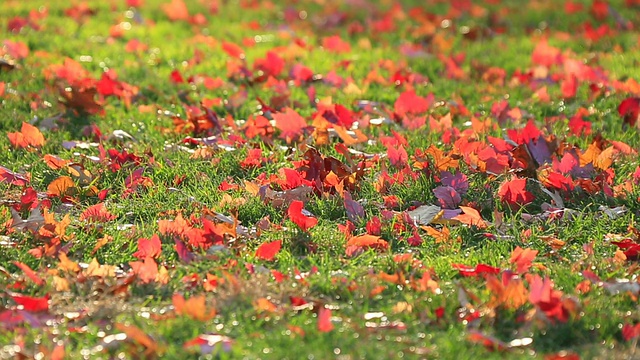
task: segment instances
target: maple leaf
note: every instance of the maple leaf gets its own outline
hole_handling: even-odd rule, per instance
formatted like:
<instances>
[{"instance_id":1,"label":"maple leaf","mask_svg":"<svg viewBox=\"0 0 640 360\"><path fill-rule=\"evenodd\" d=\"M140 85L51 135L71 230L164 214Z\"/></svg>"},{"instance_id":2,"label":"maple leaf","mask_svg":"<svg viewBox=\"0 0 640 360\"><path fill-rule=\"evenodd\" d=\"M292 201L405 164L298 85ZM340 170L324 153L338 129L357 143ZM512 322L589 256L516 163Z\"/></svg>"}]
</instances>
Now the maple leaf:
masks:
<instances>
[{"instance_id":1,"label":"maple leaf","mask_svg":"<svg viewBox=\"0 0 640 360\"><path fill-rule=\"evenodd\" d=\"M307 126L306 120L294 110L286 107L283 112L275 113L272 115L275 120L275 127L281 131L280 138L284 139L289 144L300 139L304 132L304 130Z\"/></svg>"},{"instance_id":2,"label":"maple leaf","mask_svg":"<svg viewBox=\"0 0 640 360\"><path fill-rule=\"evenodd\" d=\"M498 192L501 202L506 203L511 209L517 209L532 202L534 199L534 195L526 190L527 178L518 178L506 181L502 184Z\"/></svg>"},{"instance_id":3,"label":"maple leaf","mask_svg":"<svg viewBox=\"0 0 640 360\"><path fill-rule=\"evenodd\" d=\"M59 197L70 196L74 195L76 191L75 184L72 179L68 176L60 176L54 180L49 184L47 188L47 192L48 196L54 196Z\"/></svg>"},{"instance_id":4,"label":"maple leaf","mask_svg":"<svg viewBox=\"0 0 640 360\"><path fill-rule=\"evenodd\" d=\"M79 219L80 221L99 222L106 222L111 221L117 218L117 216L109 212L106 208L104 203L99 203L89 207L80 215Z\"/></svg>"},{"instance_id":5,"label":"maple leaf","mask_svg":"<svg viewBox=\"0 0 640 360\"><path fill-rule=\"evenodd\" d=\"M240 59L244 59L245 57L244 51L241 47L236 44L229 42L223 41L221 46L222 46L223 51L225 51L229 56L234 57Z\"/></svg>"},{"instance_id":6,"label":"maple leaf","mask_svg":"<svg viewBox=\"0 0 640 360\"><path fill-rule=\"evenodd\" d=\"M20 132L7 133L7 135L11 144L14 148L23 148L32 147L37 148L42 147L45 143L45 139L43 135L38 128L28 123L23 122Z\"/></svg>"},{"instance_id":7,"label":"maple leaf","mask_svg":"<svg viewBox=\"0 0 640 360\"><path fill-rule=\"evenodd\" d=\"M516 264L517 270L516 270L518 274L522 274L528 271L531 266L532 266L532 262L535 258L539 251L526 248L528 249L523 249L518 246L512 253L509 262L512 264Z\"/></svg>"},{"instance_id":8,"label":"maple leaf","mask_svg":"<svg viewBox=\"0 0 640 360\"><path fill-rule=\"evenodd\" d=\"M275 257L281 249L282 241L277 239L276 241L266 242L260 245L257 249L255 255L258 258L267 261L273 261Z\"/></svg>"},{"instance_id":9,"label":"maple leaf","mask_svg":"<svg viewBox=\"0 0 640 360\"><path fill-rule=\"evenodd\" d=\"M464 206L460 206L460 208L463 212L463 214L458 215L452 218L455 220L457 220L464 224L475 226L482 228L486 228L488 225L482 218L477 210L473 208Z\"/></svg>"},{"instance_id":10,"label":"maple leaf","mask_svg":"<svg viewBox=\"0 0 640 360\"><path fill-rule=\"evenodd\" d=\"M439 186L432 190L438 201L441 207L447 209L455 209L460 204L462 200L460 195L453 187L449 186Z\"/></svg>"},{"instance_id":11,"label":"maple leaf","mask_svg":"<svg viewBox=\"0 0 640 360\"><path fill-rule=\"evenodd\" d=\"M349 221L355 223L359 223L365 216L365 211L363 206L357 201L353 200L352 196L348 191L344 191L344 204Z\"/></svg>"},{"instance_id":12,"label":"maple leaf","mask_svg":"<svg viewBox=\"0 0 640 360\"><path fill-rule=\"evenodd\" d=\"M143 261L128 262L133 271L133 272L142 283L149 283L155 281L159 273L157 263L150 257L145 257Z\"/></svg>"},{"instance_id":13,"label":"maple leaf","mask_svg":"<svg viewBox=\"0 0 640 360\"><path fill-rule=\"evenodd\" d=\"M161 243L160 239L156 233L150 239L142 238L138 239L137 243L138 249L132 256L142 259L147 257L158 258L161 254Z\"/></svg>"},{"instance_id":14,"label":"maple leaf","mask_svg":"<svg viewBox=\"0 0 640 360\"><path fill-rule=\"evenodd\" d=\"M640 118L640 97L630 97L623 100L619 105L617 109L620 116L622 116L624 123L630 126L635 126Z\"/></svg>"},{"instance_id":15,"label":"maple leaf","mask_svg":"<svg viewBox=\"0 0 640 360\"><path fill-rule=\"evenodd\" d=\"M352 51L349 43L343 40L337 35L332 36L323 38L322 43L322 47L326 49L330 52L339 53L346 53Z\"/></svg>"},{"instance_id":16,"label":"maple leaf","mask_svg":"<svg viewBox=\"0 0 640 360\"><path fill-rule=\"evenodd\" d=\"M318 322L317 326L319 331L322 332L329 332L333 330L334 326L331 321L331 310L324 307L323 307L319 309L318 314Z\"/></svg>"},{"instance_id":17,"label":"maple leaf","mask_svg":"<svg viewBox=\"0 0 640 360\"><path fill-rule=\"evenodd\" d=\"M213 356L219 356L221 351L227 353L232 350L233 340L229 337L217 334L201 334L195 338L185 342L183 345L183 349L188 349L196 347L199 348L199 352L204 355L209 354L217 354Z\"/></svg>"},{"instance_id":18,"label":"maple leaf","mask_svg":"<svg viewBox=\"0 0 640 360\"><path fill-rule=\"evenodd\" d=\"M175 293L172 298L172 302L174 306L175 310L178 315L184 315L194 320L205 321L212 319L216 314L215 309L207 310L206 305L206 300L204 295L191 296L187 301L180 293Z\"/></svg>"},{"instance_id":19,"label":"maple leaf","mask_svg":"<svg viewBox=\"0 0 640 360\"><path fill-rule=\"evenodd\" d=\"M81 114L104 114L103 106L100 102L96 101L96 97L98 91L94 84L81 84L83 85L67 87L59 86L59 92L64 100L63 104L68 108L72 109Z\"/></svg>"},{"instance_id":20,"label":"maple leaf","mask_svg":"<svg viewBox=\"0 0 640 360\"><path fill-rule=\"evenodd\" d=\"M183 0L173 0L169 3L163 4L161 7L163 11L171 21L189 20L189 12L187 6Z\"/></svg>"},{"instance_id":21,"label":"maple leaf","mask_svg":"<svg viewBox=\"0 0 640 360\"><path fill-rule=\"evenodd\" d=\"M17 304L22 306L24 310L31 312L43 312L49 310L49 301L50 297L48 294L43 297L38 298L16 293L9 292L8 294Z\"/></svg>"},{"instance_id":22,"label":"maple leaf","mask_svg":"<svg viewBox=\"0 0 640 360\"><path fill-rule=\"evenodd\" d=\"M510 272L506 271L502 274L502 279L499 279L495 276L487 276L487 288L490 292L492 297L488 305L489 307L494 308L498 306L503 306L508 309L517 309L525 304L528 299L528 293L522 280L518 277L512 275Z\"/></svg>"},{"instance_id":23,"label":"maple leaf","mask_svg":"<svg viewBox=\"0 0 640 360\"><path fill-rule=\"evenodd\" d=\"M37 275L38 274L27 265L23 263L18 261L14 261L13 264L22 270L25 275L38 286L42 286L46 283L45 282L41 277Z\"/></svg>"},{"instance_id":24,"label":"maple leaf","mask_svg":"<svg viewBox=\"0 0 640 360\"><path fill-rule=\"evenodd\" d=\"M302 231L306 232L310 229L317 225L318 219L314 217L308 216L303 214L303 210L304 202L297 200L293 200L288 209L287 214L290 220L296 224Z\"/></svg>"},{"instance_id":25,"label":"maple leaf","mask_svg":"<svg viewBox=\"0 0 640 360\"><path fill-rule=\"evenodd\" d=\"M546 276L543 280L538 274L527 277L530 286L529 301L545 314L551 320L555 319L561 322L566 322L577 305L573 300L568 299L564 300L562 292L557 290L553 290L553 282Z\"/></svg>"},{"instance_id":26,"label":"maple leaf","mask_svg":"<svg viewBox=\"0 0 640 360\"><path fill-rule=\"evenodd\" d=\"M158 358L157 353L162 350L161 346L152 338L148 335L142 330L134 325L120 323L116 323L114 327L117 330L127 335L125 337L135 344L140 345L146 350L141 354L143 358Z\"/></svg>"},{"instance_id":27,"label":"maple leaf","mask_svg":"<svg viewBox=\"0 0 640 360\"><path fill-rule=\"evenodd\" d=\"M459 271L460 275L467 277L477 277L481 275L490 274L497 274L500 272L500 268L494 267L484 264L479 264L475 266L471 266L460 264L452 264L453 268Z\"/></svg>"},{"instance_id":28,"label":"maple leaf","mask_svg":"<svg viewBox=\"0 0 640 360\"><path fill-rule=\"evenodd\" d=\"M622 327L622 336L625 341L629 341L636 338L640 337L640 323L638 323L634 325L627 323Z\"/></svg>"},{"instance_id":29,"label":"maple leaf","mask_svg":"<svg viewBox=\"0 0 640 360\"><path fill-rule=\"evenodd\" d=\"M346 252L347 256L354 256L368 249L373 249L377 251L386 251L389 247L388 242L380 237L368 234L353 236L347 241L346 246Z\"/></svg>"},{"instance_id":30,"label":"maple leaf","mask_svg":"<svg viewBox=\"0 0 640 360\"><path fill-rule=\"evenodd\" d=\"M29 178L25 175L14 172L0 165L0 182L1 182L24 187L30 182Z\"/></svg>"},{"instance_id":31,"label":"maple leaf","mask_svg":"<svg viewBox=\"0 0 640 360\"><path fill-rule=\"evenodd\" d=\"M418 95L412 90L408 90L400 94L400 95L394 104L394 109L395 113L402 117L408 114L414 114L414 115L423 113L429 110L433 102L433 97L431 94L428 98L424 98Z\"/></svg>"}]
</instances>

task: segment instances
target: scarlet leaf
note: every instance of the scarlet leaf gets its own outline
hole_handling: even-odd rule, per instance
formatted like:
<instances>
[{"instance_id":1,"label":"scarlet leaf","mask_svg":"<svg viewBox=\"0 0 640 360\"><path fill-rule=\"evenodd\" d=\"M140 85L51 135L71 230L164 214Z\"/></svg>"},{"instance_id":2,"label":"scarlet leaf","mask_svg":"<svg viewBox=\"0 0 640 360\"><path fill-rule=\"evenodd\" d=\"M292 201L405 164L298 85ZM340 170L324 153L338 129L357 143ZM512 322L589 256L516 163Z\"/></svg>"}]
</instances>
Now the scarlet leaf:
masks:
<instances>
[{"instance_id":1,"label":"scarlet leaf","mask_svg":"<svg viewBox=\"0 0 640 360\"><path fill-rule=\"evenodd\" d=\"M307 216L302 213L304 204L303 202L298 200L294 200L289 207L287 212L289 219L297 225L302 231L306 232L310 229L317 225L318 219L314 217Z\"/></svg>"},{"instance_id":2,"label":"scarlet leaf","mask_svg":"<svg viewBox=\"0 0 640 360\"><path fill-rule=\"evenodd\" d=\"M16 293L9 293L9 295L17 304L22 306L26 311L35 312L41 312L49 310L49 296L48 294L40 298L32 297Z\"/></svg>"},{"instance_id":3,"label":"scarlet leaf","mask_svg":"<svg viewBox=\"0 0 640 360\"><path fill-rule=\"evenodd\" d=\"M400 95L394 104L394 109L396 113L400 116L404 116L407 114L420 114L428 111L433 101L429 98L424 98L419 96L412 90L407 90Z\"/></svg>"},{"instance_id":4,"label":"scarlet leaf","mask_svg":"<svg viewBox=\"0 0 640 360\"><path fill-rule=\"evenodd\" d=\"M333 330L334 326L331 321L331 310L324 307L323 307L319 309L318 314L318 330L321 332L329 332Z\"/></svg>"},{"instance_id":5,"label":"scarlet leaf","mask_svg":"<svg viewBox=\"0 0 640 360\"><path fill-rule=\"evenodd\" d=\"M14 261L13 264L21 269L26 276L33 281L36 285L41 286L45 284L45 281L39 276L27 265L23 263L18 261Z\"/></svg>"},{"instance_id":6,"label":"scarlet leaf","mask_svg":"<svg viewBox=\"0 0 640 360\"><path fill-rule=\"evenodd\" d=\"M100 203L93 205L88 208L80 215L79 219L80 221L99 222L106 222L111 221L117 218L117 216L112 214L108 211L103 203Z\"/></svg>"},{"instance_id":7,"label":"scarlet leaf","mask_svg":"<svg viewBox=\"0 0 640 360\"><path fill-rule=\"evenodd\" d=\"M622 101L619 105L617 110L619 114L623 117L624 123L634 127L638 121L640 117L640 97L629 97Z\"/></svg>"},{"instance_id":8,"label":"scarlet leaf","mask_svg":"<svg viewBox=\"0 0 640 360\"><path fill-rule=\"evenodd\" d=\"M272 115L275 120L275 127L281 131L280 138L285 139L286 143L290 143L299 140L307 126L306 120L294 110L290 108L285 108L284 112L276 113Z\"/></svg>"},{"instance_id":9,"label":"scarlet leaf","mask_svg":"<svg viewBox=\"0 0 640 360\"><path fill-rule=\"evenodd\" d=\"M516 209L525 205L533 201L534 197L532 193L526 191L526 187L527 179L522 178L520 179L514 179L504 182L501 186L498 192L499 197L502 202L507 204L510 208Z\"/></svg>"},{"instance_id":10,"label":"scarlet leaf","mask_svg":"<svg viewBox=\"0 0 640 360\"><path fill-rule=\"evenodd\" d=\"M460 264L452 264L453 268L458 270L460 274L465 277L477 277L481 275L488 274L497 274L500 272L500 268L494 267L484 264L479 264L474 267L466 265Z\"/></svg>"},{"instance_id":11,"label":"scarlet leaf","mask_svg":"<svg viewBox=\"0 0 640 360\"><path fill-rule=\"evenodd\" d=\"M255 256L260 259L268 261L272 261L277 254L281 250L282 240L276 240L278 241L267 242L260 245L256 251Z\"/></svg>"}]
</instances>

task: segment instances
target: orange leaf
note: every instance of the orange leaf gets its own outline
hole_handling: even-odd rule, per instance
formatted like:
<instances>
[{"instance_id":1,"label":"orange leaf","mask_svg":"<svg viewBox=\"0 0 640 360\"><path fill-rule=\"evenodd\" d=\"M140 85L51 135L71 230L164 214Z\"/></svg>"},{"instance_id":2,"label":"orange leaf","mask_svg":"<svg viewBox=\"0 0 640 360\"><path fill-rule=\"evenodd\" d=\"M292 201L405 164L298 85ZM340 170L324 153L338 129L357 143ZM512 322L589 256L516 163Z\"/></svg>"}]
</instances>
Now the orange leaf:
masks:
<instances>
[{"instance_id":1,"label":"orange leaf","mask_svg":"<svg viewBox=\"0 0 640 360\"><path fill-rule=\"evenodd\" d=\"M54 170L58 170L67 166L70 162L69 160L65 160L60 158L57 156L49 154L47 154L43 156L43 158L47 166L52 169Z\"/></svg>"},{"instance_id":2,"label":"orange leaf","mask_svg":"<svg viewBox=\"0 0 640 360\"><path fill-rule=\"evenodd\" d=\"M470 225L474 225L480 228L486 228L487 226L486 222L482 219L478 211L473 208L464 206L460 206L460 208L463 212L463 214L457 216L452 219L457 220L464 224Z\"/></svg>"},{"instance_id":3,"label":"orange leaf","mask_svg":"<svg viewBox=\"0 0 640 360\"><path fill-rule=\"evenodd\" d=\"M172 0L170 3L162 5L162 9L171 21L186 20L190 19L189 18L189 13L186 5L183 0Z\"/></svg>"},{"instance_id":4,"label":"orange leaf","mask_svg":"<svg viewBox=\"0 0 640 360\"><path fill-rule=\"evenodd\" d=\"M54 196L61 197L65 196L72 195L75 188L75 184L71 178L67 176L60 176L49 184L47 188L47 192L49 196Z\"/></svg>"},{"instance_id":5,"label":"orange leaf","mask_svg":"<svg viewBox=\"0 0 640 360\"><path fill-rule=\"evenodd\" d=\"M352 256L357 254L362 251L369 249L373 249L379 251L386 251L389 247L388 242L378 236L363 234L365 235L354 236L350 238L347 242L346 247L346 252L348 256Z\"/></svg>"},{"instance_id":6,"label":"orange leaf","mask_svg":"<svg viewBox=\"0 0 640 360\"><path fill-rule=\"evenodd\" d=\"M516 264L517 268L517 273L522 274L528 271L531 266L532 266L532 262L535 258L538 252L537 250L533 250L528 248L524 249L518 246L512 253L510 259L510 263Z\"/></svg>"},{"instance_id":7,"label":"orange leaf","mask_svg":"<svg viewBox=\"0 0 640 360\"><path fill-rule=\"evenodd\" d=\"M129 264L132 268L134 273L143 283L149 283L155 281L158 274L158 266L156 262L151 257L147 257L142 261L129 262Z\"/></svg>"},{"instance_id":8,"label":"orange leaf","mask_svg":"<svg viewBox=\"0 0 640 360\"><path fill-rule=\"evenodd\" d=\"M11 144L15 148L37 147L41 147L45 144L45 140L43 135L38 128L28 123L22 122L21 132L8 133L7 135Z\"/></svg>"},{"instance_id":9,"label":"orange leaf","mask_svg":"<svg viewBox=\"0 0 640 360\"><path fill-rule=\"evenodd\" d=\"M215 310L207 311L205 301L205 295L193 296L187 300L180 294L177 293L173 295L172 300L176 313L180 315L184 315L192 319L202 321L206 321L214 317L216 313Z\"/></svg>"},{"instance_id":10,"label":"orange leaf","mask_svg":"<svg viewBox=\"0 0 640 360\"><path fill-rule=\"evenodd\" d=\"M255 309L259 312L275 312L277 309L276 305L266 298L258 298L254 303L254 305Z\"/></svg>"},{"instance_id":11,"label":"orange leaf","mask_svg":"<svg viewBox=\"0 0 640 360\"><path fill-rule=\"evenodd\" d=\"M129 339L136 343L142 345L146 349L145 351L146 357L154 357L150 355L157 353L159 349L159 347L155 340L145 333L139 328L133 325L128 325L120 323L116 323L115 326L116 329L126 334Z\"/></svg>"}]
</instances>

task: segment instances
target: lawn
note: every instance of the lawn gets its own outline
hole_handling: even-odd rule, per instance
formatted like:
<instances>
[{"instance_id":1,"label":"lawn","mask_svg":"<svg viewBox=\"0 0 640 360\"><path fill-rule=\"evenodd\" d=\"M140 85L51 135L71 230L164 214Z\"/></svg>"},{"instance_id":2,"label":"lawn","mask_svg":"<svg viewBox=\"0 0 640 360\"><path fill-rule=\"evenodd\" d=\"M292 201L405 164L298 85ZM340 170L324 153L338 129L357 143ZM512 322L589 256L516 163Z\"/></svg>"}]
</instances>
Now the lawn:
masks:
<instances>
[{"instance_id":1,"label":"lawn","mask_svg":"<svg viewBox=\"0 0 640 360\"><path fill-rule=\"evenodd\" d=\"M130 0L82 1L4 0L0 8L0 272L0 358L53 359L79 358L364 359L413 358L474 359L482 358L605 359L636 357L640 328L639 295L640 217L640 24L638 0L540 1L488 0L482 1L258 0Z\"/></svg>"}]
</instances>

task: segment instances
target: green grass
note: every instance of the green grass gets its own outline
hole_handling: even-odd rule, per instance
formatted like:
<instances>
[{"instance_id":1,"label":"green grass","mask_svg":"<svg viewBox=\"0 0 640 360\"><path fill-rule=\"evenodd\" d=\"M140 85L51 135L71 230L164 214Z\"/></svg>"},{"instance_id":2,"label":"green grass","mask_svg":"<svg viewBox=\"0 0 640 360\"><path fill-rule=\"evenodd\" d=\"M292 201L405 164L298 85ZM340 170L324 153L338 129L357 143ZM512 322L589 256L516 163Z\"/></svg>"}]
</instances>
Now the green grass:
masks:
<instances>
[{"instance_id":1,"label":"green grass","mask_svg":"<svg viewBox=\"0 0 640 360\"><path fill-rule=\"evenodd\" d=\"M406 1L396 8L376 2L365 6L303 0L298 2L221 2L216 14L201 2L188 2L189 14L204 14L206 25L169 20L159 0L146 0L140 9L129 8L124 1L88 1L92 14L77 22L64 12L72 6L61 2L7 0L0 5L0 57L12 66L0 66L0 114L0 166L31 177L25 187L0 180L0 285L0 357L53 357L52 351L64 349L65 358L155 358L341 359L432 358L459 359L541 358L565 351L586 358L630 358L636 355L637 339L624 340L622 325L639 323L637 290L613 294L606 289L620 278L637 285L637 260L623 260L608 238L617 235L638 242L637 221L640 193L634 174L640 163L636 154L616 154L608 172L598 169L582 183L573 175L574 190L563 195L565 206L575 212L560 220L541 216L551 198L533 177L525 185L535 198L521 209L511 208L497 195L502 183L518 176L514 171L492 174L480 170L461 142L445 141L454 132L485 150L488 136L503 138L509 129L521 129L531 118L545 136L554 135L561 146L552 156L556 161L572 146L581 154L601 135L606 148L616 140L639 150L638 127L625 125L616 108L625 97L638 96L638 89L625 90L619 85L628 79L640 81L639 31L622 29L612 13L597 19L588 0L577 14L565 15L563 2L475 1L472 11L453 11L447 2ZM303 206L319 220L308 232L300 230L287 213L287 206L254 193L254 187L268 188L286 198L290 195L283 170L298 168L309 145L347 165L350 160L335 146L343 141L333 136L329 144L317 146L310 130L302 140L288 144L278 134L248 138L241 124L261 114L258 98L277 109L291 107L311 125L321 102L339 104L353 112L369 141L349 148L373 155L349 192L365 209L353 235L366 234L366 223L375 217L382 219L380 235L389 245L388 250L363 249L357 256L346 256L347 237L339 231L350 215L338 190L329 184L310 193ZM488 223L487 229L450 220L430 226L451 235L441 243L422 226L415 229L423 241L414 247L408 242L415 230L401 218L404 210L439 201L432 190L440 185L440 170L429 155L426 162L417 155L434 145L460 162L457 169L468 177L469 188L459 205L475 208ZM452 264L485 264L502 269L497 278L508 280L511 253L518 247L539 251L531 268L519 276L529 291L535 275L552 280L568 309L567 321L553 320L528 299L518 308L493 304L489 277L464 277ZM89 115L65 106L57 86L70 86L59 75L46 76L67 58L80 63L91 87L108 69L117 73L117 79L138 88L129 105L118 96L94 97L104 102L104 114ZM532 51L543 36L564 55L604 74L607 93L592 98L588 80L581 81L575 99L563 99L559 81L566 72L561 64L549 68L550 79L532 79L532 86L515 81L516 74L542 70L532 62ZM175 245L189 240L161 232L161 223L180 214L200 230L205 218L224 228L216 213L238 221L245 232L207 249L190 248L194 260L185 263ZM70 222L56 240L40 222L32 232L12 229L10 207L20 208L20 197L29 187L38 192L39 209L48 208L58 222L68 213ZM427 125L410 131L394 113L395 100L409 88L422 97L433 93L436 102L423 114ZM219 133L175 132L174 115L188 120L188 109L216 99L221 101L212 107L224 129ZM139 239L160 235L162 252L155 260L167 276L146 282L132 270ZM41 147L15 148L4 134L20 131L23 121L39 126L47 142ZM284 59L284 70L267 84L253 66L272 50ZM396 168L389 161L382 137L405 137L409 164ZM304 65L325 79L332 70L345 81L338 87L321 80L296 84L290 73L294 65ZM175 293L188 299L204 296L207 310L216 314L200 320L175 306ZM532 344L496 351L470 340L474 330L508 343L515 339L532 339ZM202 334L216 334L230 338L231 346L207 351L182 346ZM91 175L84 184L65 167L53 169L43 160L46 153L80 165ZM591 134L571 134L568 120L581 108L588 108ZM49 194L48 186L61 175L73 177L75 190L68 199ZM222 86L211 89L197 82L174 84L169 77L175 69L184 77L221 78ZM103 202L114 220L93 222L80 220L87 207ZM505 99L524 114L521 119L498 120L492 105ZM45 311L21 310L14 294L50 299ZM322 39L336 34L351 45L351 51L337 54L322 48ZM638 29L637 9L612 0L609 7ZM283 246L271 262L255 255L261 244L281 239ZM97 141L106 149L136 155L116 170L109 155L101 156ZM465 78L453 80L442 59L464 53L460 66ZM14 32L9 31L9 21L38 11L47 15ZM611 33L595 41L585 38L584 23L609 26ZM609 196L601 185L610 177L612 187L630 182L631 194ZM504 84L491 84L482 75L489 66L505 70ZM240 163L257 147L267 160L259 167L245 167ZM232 59L221 47L222 42L236 43L245 51L245 60ZM492 130L469 136L471 118L491 121ZM85 269L94 259L116 272L101 277ZM332 331L320 331L318 317L322 308L331 310ZM604 280L580 293L585 269ZM442 131L429 125L451 111L453 128ZM211 136L222 146L189 144L184 139ZM27 57L14 59L11 43L23 43L30 49ZM549 103L534 98L538 80L548 87ZM228 77L231 65L244 66L255 75ZM395 20L393 31L375 30L386 14ZM135 52L125 52L125 45L135 38L148 48ZM139 170L147 180L130 190L130 177ZM110 28L119 23L129 24L121 37L111 37ZM612 219L600 208L625 207L626 211ZM357 104L363 100L378 102L376 111L361 110ZM65 271L61 253L83 269ZM399 208L385 208L385 197L396 196ZM407 44L421 51L415 58L402 53ZM135 140L114 138L116 129L130 134ZM408 76L408 82L393 84L393 74ZM35 271L34 279L18 267L21 262ZM381 125L365 125L380 116L390 120ZM123 323L142 332L123 335ZM421 288L429 276L439 288ZM87 128L94 124L104 136L100 139ZM552 165L544 164L535 169L539 177ZM397 262L400 254L411 254L411 262ZM88 145L66 149L66 140ZM556 249L549 244L555 238L565 243ZM47 246L53 246L42 257L34 254ZM589 193L588 180L601 187ZM308 95L311 86L316 93L313 105ZM29 208L18 211L27 220ZM354 167L362 159L353 154ZM265 298L273 307L264 309Z\"/></svg>"}]
</instances>

